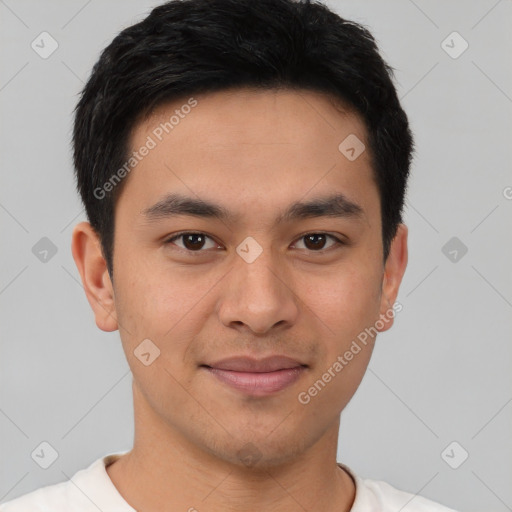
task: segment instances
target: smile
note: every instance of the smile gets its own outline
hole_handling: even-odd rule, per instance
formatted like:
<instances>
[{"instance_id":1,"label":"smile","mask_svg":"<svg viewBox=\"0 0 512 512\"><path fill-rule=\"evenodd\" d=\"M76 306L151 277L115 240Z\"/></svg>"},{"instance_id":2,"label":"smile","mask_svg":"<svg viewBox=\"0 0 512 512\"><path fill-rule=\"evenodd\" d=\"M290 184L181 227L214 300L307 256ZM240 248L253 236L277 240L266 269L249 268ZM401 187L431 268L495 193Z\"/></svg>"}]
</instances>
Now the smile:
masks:
<instances>
[{"instance_id":1,"label":"smile","mask_svg":"<svg viewBox=\"0 0 512 512\"><path fill-rule=\"evenodd\" d=\"M209 365L200 366L221 382L248 395L257 396L264 396L279 392L297 381L307 368L307 366L287 357L274 356L259 361L246 357L235 357L216 362Z\"/></svg>"},{"instance_id":2,"label":"smile","mask_svg":"<svg viewBox=\"0 0 512 512\"><path fill-rule=\"evenodd\" d=\"M263 396L277 392L284 389L297 380L306 368L303 366L278 370L270 372L244 372L207 367L205 365L206 370L218 379L228 385L245 393L256 396Z\"/></svg>"}]
</instances>

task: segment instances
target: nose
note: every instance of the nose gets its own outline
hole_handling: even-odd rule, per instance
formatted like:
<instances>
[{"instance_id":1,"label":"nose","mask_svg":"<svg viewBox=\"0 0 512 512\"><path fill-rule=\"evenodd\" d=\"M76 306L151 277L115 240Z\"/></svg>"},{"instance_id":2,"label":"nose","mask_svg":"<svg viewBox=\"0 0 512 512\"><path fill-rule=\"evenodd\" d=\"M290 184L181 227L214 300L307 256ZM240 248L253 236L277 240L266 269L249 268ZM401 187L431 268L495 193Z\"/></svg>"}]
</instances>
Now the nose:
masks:
<instances>
[{"instance_id":1,"label":"nose","mask_svg":"<svg viewBox=\"0 0 512 512\"><path fill-rule=\"evenodd\" d=\"M262 335L267 334L273 328L288 328L296 322L299 311L299 298L294 288L293 276L280 261L278 256L273 256L271 249L265 249L256 259L250 263L237 256L233 269L229 272L224 281L224 291L218 311L221 322L228 327L242 329L249 329L252 333Z\"/></svg>"}]
</instances>

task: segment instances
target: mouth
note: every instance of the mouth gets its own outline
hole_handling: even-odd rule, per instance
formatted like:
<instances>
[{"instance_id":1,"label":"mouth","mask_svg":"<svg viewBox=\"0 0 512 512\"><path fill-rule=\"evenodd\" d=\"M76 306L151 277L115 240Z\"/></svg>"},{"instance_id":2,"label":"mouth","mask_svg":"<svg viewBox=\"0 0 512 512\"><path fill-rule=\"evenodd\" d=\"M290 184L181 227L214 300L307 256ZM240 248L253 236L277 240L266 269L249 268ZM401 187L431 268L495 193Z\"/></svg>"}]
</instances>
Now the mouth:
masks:
<instances>
[{"instance_id":1,"label":"mouth","mask_svg":"<svg viewBox=\"0 0 512 512\"><path fill-rule=\"evenodd\" d=\"M257 396L265 396L279 392L294 383L306 370L308 366L285 356L274 356L258 360L247 357L234 357L208 364L202 364L201 367L208 371L212 376L228 386L248 395Z\"/></svg>"}]
</instances>

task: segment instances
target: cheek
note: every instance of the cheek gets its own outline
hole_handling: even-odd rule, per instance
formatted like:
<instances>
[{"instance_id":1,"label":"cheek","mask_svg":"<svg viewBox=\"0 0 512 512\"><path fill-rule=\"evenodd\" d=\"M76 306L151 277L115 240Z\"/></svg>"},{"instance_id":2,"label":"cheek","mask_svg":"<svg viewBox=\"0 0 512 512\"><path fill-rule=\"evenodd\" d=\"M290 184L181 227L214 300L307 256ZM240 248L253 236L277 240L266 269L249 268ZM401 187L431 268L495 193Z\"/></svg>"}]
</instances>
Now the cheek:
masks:
<instances>
[{"instance_id":1,"label":"cheek","mask_svg":"<svg viewBox=\"0 0 512 512\"><path fill-rule=\"evenodd\" d=\"M312 369L312 375L302 390L314 406L319 419L332 420L349 402L361 382L370 360L375 340L364 330L373 325L379 313L379 299L375 278L369 273L354 272L325 281L323 290L320 292L318 287L312 287L309 291L307 304L315 314L311 318L320 318L319 328L322 332L322 341L325 351Z\"/></svg>"},{"instance_id":2,"label":"cheek","mask_svg":"<svg viewBox=\"0 0 512 512\"><path fill-rule=\"evenodd\" d=\"M158 363L181 375L185 361L193 357L194 342L211 313L212 304L208 293L219 279L214 276L204 275L193 277L177 270L164 271L154 268L135 272L130 277L119 275L119 282L123 283L116 294L116 305L119 323L123 326L120 331L126 355L129 359L133 359L133 352L143 340L150 339L160 350ZM136 367L138 362L134 361Z\"/></svg>"},{"instance_id":3,"label":"cheek","mask_svg":"<svg viewBox=\"0 0 512 512\"><path fill-rule=\"evenodd\" d=\"M366 327L374 322L379 313L380 299L380 283L375 271L370 268L362 269L348 266L320 279L308 277L305 281L304 291L300 294L309 308L323 323L326 329L330 330L338 339L346 339L357 334Z\"/></svg>"},{"instance_id":4,"label":"cheek","mask_svg":"<svg viewBox=\"0 0 512 512\"><path fill-rule=\"evenodd\" d=\"M137 255L141 251L135 247L123 247L119 246L119 259L123 258L123 264L117 268L116 306L119 316L123 316L128 330L148 336L151 334L159 337L170 329L173 323L177 322L180 317L180 313L187 308L187 304L194 301L194 294L180 275L179 271L167 269L162 266L154 265L149 258L144 257L144 253Z\"/></svg>"}]
</instances>

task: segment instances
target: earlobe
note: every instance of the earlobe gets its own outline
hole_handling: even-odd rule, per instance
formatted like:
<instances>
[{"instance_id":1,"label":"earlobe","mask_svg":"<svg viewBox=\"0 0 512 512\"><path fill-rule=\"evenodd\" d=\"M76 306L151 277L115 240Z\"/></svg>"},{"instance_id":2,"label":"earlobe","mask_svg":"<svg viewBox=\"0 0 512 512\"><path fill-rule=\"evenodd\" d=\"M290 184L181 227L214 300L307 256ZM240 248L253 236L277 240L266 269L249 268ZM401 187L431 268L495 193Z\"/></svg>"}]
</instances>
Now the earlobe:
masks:
<instances>
[{"instance_id":1,"label":"earlobe","mask_svg":"<svg viewBox=\"0 0 512 512\"><path fill-rule=\"evenodd\" d=\"M75 263L80 274L84 290L95 316L96 324L101 330L109 332L117 330L118 327L113 288L107 269L107 265L102 253L100 241L96 232L88 222L81 222L75 226L73 230L71 250Z\"/></svg>"},{"instance_id":2,"label":"earlobe","mask_svg":"<svg viewBox=\"0 0 512 512\"><path fill-rule=\"evenodd\" d=\"M390 251L387 259L385 265L382 284L382 288L380 310L380 318L384 324L384 327L378 330L382 332L388 330L393 324L395 313L393 306L396 300L401 282L406 269L408 258L408 250L407 243L408 229L405 224L399 224L396 234L391 244Z\"/></svg>"}]
</instances>

